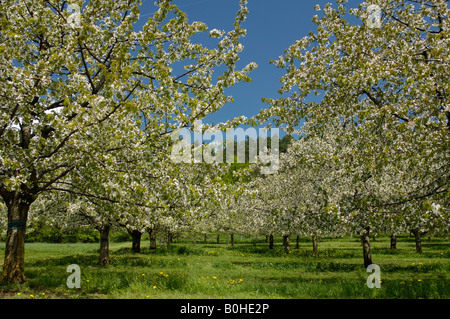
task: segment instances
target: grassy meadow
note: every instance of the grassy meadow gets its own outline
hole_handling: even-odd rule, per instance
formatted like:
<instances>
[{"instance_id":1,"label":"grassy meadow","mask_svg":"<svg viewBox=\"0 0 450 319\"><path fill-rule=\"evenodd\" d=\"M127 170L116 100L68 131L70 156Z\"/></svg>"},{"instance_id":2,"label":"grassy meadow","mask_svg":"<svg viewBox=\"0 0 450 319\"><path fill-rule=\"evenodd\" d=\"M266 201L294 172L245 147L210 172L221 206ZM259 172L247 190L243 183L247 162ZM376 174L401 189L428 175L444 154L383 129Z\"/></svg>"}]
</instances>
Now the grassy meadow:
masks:
<instances>
[{"instance_id":1,"label":"grassy meadow","mask_svg":"<svg viewBox=\"0 0 450 319\"><path fill-rule=\"evenodd\" d=\"M330 299L381 298L385 299L406 298L410 299L423 298L450 298L450 242L444 238L423 239L423 253L416 253L413 239L406 235L398 237L397 250L389 249L389 237L378 237L372 244L373 262L381 267L381 288L370 289L365 285L369 274L363 266L362 249L358 238L328 238L319 241L319 255L313 255L311 241L306 238L301 239L298 249L295 248L295 240L291 240L291 254L286 254L280 240L277 236L274 249L270 250L264 238L238 237L234 247L226 244L223 235L219 244L213 236L206 241L200 240L195 244L189 239L178 239L169 246L150 250L148 241L142 241L142 253L132 253L131 242L110 242L110 266L98 266L98 243L26 243L25 266L27 282L21 285L0 284L0 298L118 298L185 299L216 298L313 299ZM69 289L65 283L69 274L66 267L71 264L78 264L81 269L81 289ZM0 255L4 256L4 242L0 246Z\"/></svg>"}]
</instances>

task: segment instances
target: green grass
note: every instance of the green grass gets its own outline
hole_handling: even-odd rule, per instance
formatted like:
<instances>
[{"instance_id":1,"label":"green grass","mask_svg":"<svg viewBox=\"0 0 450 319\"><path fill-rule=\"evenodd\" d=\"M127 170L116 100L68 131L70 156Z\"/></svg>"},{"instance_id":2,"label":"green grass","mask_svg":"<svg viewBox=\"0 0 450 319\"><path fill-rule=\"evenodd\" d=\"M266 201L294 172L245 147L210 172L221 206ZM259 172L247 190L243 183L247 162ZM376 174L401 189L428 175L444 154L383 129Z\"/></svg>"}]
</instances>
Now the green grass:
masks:
<instances>
[{"instance_id":1,"label":"green grass","mask_svg":"<svg viewBox=\"0 0 450 319\"><path fill-rule=\"evenodd\" d=\"M107 266L98 266L98 244L82 243L68 244L26 243L26 283L21 285L0 284L0 298L181 298L186 299L209 298L353 298L450 298L450 281L448 276L450 267L450 242L442 238L423 241L423 254L416 253L413 240L406 235L398 238L397 251L389 250L389 238L381 237L372 243L373 262L381 267L381 289L370 289L365 285L368 274L362 264L362 249L357 238L325 239L319 242L319 255L313 255L311 244L308 240L302 240L298 249L291 243L292 252L286 255L280 243L271 251L263 239L248 238L231 248L224 243L200 242L195 245L190 241L181 240L168 247L151 250L143 248L141 254L133 254L130 249L131 243L111 243L111 263ZM68 289L65 280L70 275L66 270L69 264L78 264L81 268L81 289ZM0 253L5 254L3 244ZM141 246L149 245L146 240Z\"/></svg>"}]
</instances>

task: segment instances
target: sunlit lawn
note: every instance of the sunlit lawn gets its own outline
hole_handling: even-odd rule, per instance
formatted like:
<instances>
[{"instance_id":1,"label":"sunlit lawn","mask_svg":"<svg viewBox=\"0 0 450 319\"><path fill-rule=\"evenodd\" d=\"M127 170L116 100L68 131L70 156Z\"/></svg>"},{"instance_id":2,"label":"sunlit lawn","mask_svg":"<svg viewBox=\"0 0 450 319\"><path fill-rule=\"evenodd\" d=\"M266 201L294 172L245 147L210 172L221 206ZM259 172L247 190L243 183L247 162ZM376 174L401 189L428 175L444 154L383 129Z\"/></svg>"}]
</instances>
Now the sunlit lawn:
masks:
<instances>
[{"instance_id":1,"label":"sunlit lawn","mask_svg":"<svg viewBox=\"0 0 450 319\"><path fill-rule=\"evenodd\" d=\"M223 241L219 244L211 240L194 244L189 240L177 241L167 248L147 249L148 241L142 241L142 254L131 253L131 243L111 243L111 264L107 266L98 266L98 244L77 243L69 244L26 243L26 283L22 285L0 285L0 298L181 298L185 299L206 298L409 298L450 298L449 268L450 264L450 242L442 238L423 239L423 254L416 253L413 240L406 235L399 237L396 251L389 250L389 237L381 237L372 243L373 261L381 267L381 289L370 289L365 285L369 274L363 266L362 251L358 238L324 239L319 242L319 256L312 255L312 246L308 239L302 239L299 248L295 249L295 239L291 240L291 253L286 255L279 239L273 250L269 249L263 238L245 238L232 248ZM69 264L78 264L81 268L81 289L69 289L66 285ZM4 244L1 244L0 255L4 255Z\"/></svg>"}]
</instances>

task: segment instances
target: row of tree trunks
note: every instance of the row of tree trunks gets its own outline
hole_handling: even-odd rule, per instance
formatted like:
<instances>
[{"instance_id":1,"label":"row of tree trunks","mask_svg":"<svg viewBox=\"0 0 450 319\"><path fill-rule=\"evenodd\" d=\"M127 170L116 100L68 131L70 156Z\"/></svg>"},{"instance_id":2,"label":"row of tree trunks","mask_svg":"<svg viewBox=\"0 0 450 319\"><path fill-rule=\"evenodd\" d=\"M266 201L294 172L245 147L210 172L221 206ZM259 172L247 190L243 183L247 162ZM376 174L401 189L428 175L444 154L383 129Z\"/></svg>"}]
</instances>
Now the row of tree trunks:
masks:
<instances>
[{"instance_id":1,"label":"row of tree trunks","mask_svg":"<svg viewBox=\"0 0 450 319\"><path fill-rule=\"evenodd\" d=\"M422 236L426 234L428 232L420 232L419 230L415 229L411 230L411 232L414 236L415 240L416 252L421 253L422 253ZM397 249L397 237L394 233L392 236L391 234L391 243L390 248L393 249ZM430 237L427 239L430 240Z\"/></svg>"},{"instance_id":2,"label":"row of tree trunks","mask_svg":"<svg viewBox=\"0 0 450 319\"><path fill-rule=\"evenodd\" d=\"M361 235L361 242L363 249L364 265L366 267L372 263L372 258L370 244L370 233L368 227ZM136 231L132 232L133 242L133 252L140 252L140 240L142 233ZM422 233L417 230L412 230L416 243L416 252L422 252L421 243L421 236L426 233ZM156 234L153 228L149 231L150 237L150 249L156 249ZM286 234L283 238L283 244L285 247L285 252L290 253L290 236ZM313 253L318 255L318 246L317 233L312 235ZM273 234L271 234L266 236L266 242L269 241L269 248L273 250L274 240ZM391 237L390 249L396 249L397 237L394 233ZM234 234L231 234L231 246L234 247ZM299 249L299 235L296 238L296 249ZM168 239L168 243L172 242L173 234L169 234ZM217 235L217 243L220 243L220 235ZM106 246L108 242L104 242L104 246Z\"/></svg>"},{"instance_id":3,"label":"row of tree trunks","mask_svg":"<svg viewBox=\"0 0 450 319\"><path fill-rule=\"evenodd\" d=\"M285 235L284 237L283 235L283 245L285 248L285 252L288 253L290 252L290 237L289 235ZM318 247L317 234L313 234L312 237L313 250L314 254L318 254ZM274 245L274 238L273 234L269 234L271 235L266 235L266 242L269 242L269 249L273 249ZM299 250L299 246L300 236L296 235L296 244L295 248Z\"/></svg>"},{"instance_id":4,"label":"row of tree trunks","mask_svg":"<svg viewBox=\"0 0 450 319\"><path fill-rule=\"evenodd\" d=\"M5 256L2 274L2 281L13 283L22 283L26 281L24 267L25 228L30 205L28 201L18 197L12 197L10 205L7 205L8 209L8 230L6 240ZM111 227L110 223L105 223L97 227L100 233L100 242L99 265L108 265L110 261L109 252L109 235ZM370 244L370 231L367 227L361 234L361 243L363 250L364 266L367 267L372 263L372 258ZM132 241L132 251L138 254L141 250L141 241L142 233L138 231L131 231ZM414 235L416 246L416 251L422 253L421 237L427 232L420 232L417 228L410 231ZM156 249L156 230L153 228L149 230L150 244L150 249ZM290 235L283 235L283 243L286 253L290 253ZM312 238L313 250L314 254L318 254L317 234L313 234ZM269 249L273 249L274 245L274 236L271 234L265 237L269 244ZM394 233L391 237L390 248L396 250L397 237ZM168 243L172 242L174 234L168 233ZM234 234L231 234L231 246L234 247ZM299 237L297 235L296 248L299 249ZM219 243L220 235L217 235L217 243Z\"/></svg>"},{"instance_id":5,"label":"row of tree trunks","mask_svg":"<svg viewBox=\"0 0 450 319\"><path fill-rule=\"evenodd\" d=\"M235 244L234 235L232 232L230 235L231 245L231 247L234 247ZM220 234L218 234L216 238L217 245L218 244L220 244ZM204 237L204 241L206 244L207 240L207 234L205 234ZM196 236L195 234L193 238L194 244L196 244ZM226 237L226 243L228 246L229 242L229 238L227 237ZM172 236L173 238L173 233ZM241 238L242 240L242 235Z\"/></svg>"}]
</instances>

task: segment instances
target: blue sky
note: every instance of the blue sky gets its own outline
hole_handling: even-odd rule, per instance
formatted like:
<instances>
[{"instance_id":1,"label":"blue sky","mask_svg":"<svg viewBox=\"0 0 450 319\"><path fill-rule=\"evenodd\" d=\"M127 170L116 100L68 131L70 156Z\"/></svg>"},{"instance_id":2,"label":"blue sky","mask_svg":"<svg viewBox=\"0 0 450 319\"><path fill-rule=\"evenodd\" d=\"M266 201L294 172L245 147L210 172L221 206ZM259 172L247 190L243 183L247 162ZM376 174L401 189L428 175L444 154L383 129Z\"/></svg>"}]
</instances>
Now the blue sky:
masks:
<instances>
[{"instance_id":1,"label":"blue sky","mask_svg":"<svg viewBox=\"0 0 450 319\"><path fill-rule=\"evenodd\" d=\"M314 9L314 4L320 4L322 8L329 0L248 0L249 15L243 26L247 31L247 35L242 41L245 48L240 56L239 67L243 67L251 62L256 62L259 68L251 73L252 83L240 83L226 92L234 97L235 102L229 103L217 112L208 116L203 122L212 123L223 122L242 115L249 117L256 115L260 109L269 107L261 101L261 97L276 98L280 95L276 92L281 86L279 79L284 73L284 71L269 63L269 59L277 59L289 46L309 33L316 30L316 25L311 22L313 16L318 13ZM187 13L190 21L201 21L207 24L210 30L215 28L227 31L232 30L235 16L239 8L239 0L173 0L174 4ZM141 9L141 19L145 22L150 15L155 11L154 0L144 0Z\"/></svg>"}]
</instances>

